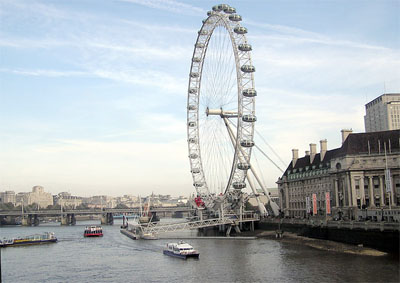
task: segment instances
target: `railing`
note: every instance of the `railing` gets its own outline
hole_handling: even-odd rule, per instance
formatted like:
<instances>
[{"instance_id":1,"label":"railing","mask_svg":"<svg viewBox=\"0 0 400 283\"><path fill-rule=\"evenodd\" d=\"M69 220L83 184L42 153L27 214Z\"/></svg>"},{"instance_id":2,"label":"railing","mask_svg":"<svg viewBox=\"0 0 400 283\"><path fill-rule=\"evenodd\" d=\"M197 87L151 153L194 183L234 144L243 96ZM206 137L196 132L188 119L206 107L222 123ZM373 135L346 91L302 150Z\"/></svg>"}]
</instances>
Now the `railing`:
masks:
<instances>
[{"instance_id":1,"label":"railing","mask_svg":"<svg viewBox=\"0 0 400 283\"><path fill-rule=\"evenodd\" d=\"M131 223L128 227L128 230L138 233L147 234L147 233L156 234L168 232L172 232L186 230L191 230L196 229L216 226L223 225L238 225L243 222L259 221L258 215L253 213L250 213L243 215L241 221L237 215L224 215L227 217L221 218L216 218L200 220L188 222L177 223L163 224L159 223L157 224L151 223L132 225Z\"/></svg>"},{"instance_id":2,"label":"railing","mask_svg":"<svg viewBox=\"0 0 400 283\"><path fill-rule=\"evenodd\" d=\"M316 227L323 227L343 229L351 229L349 230L356 229L369 230L392 231L400 231L400 223L396 222L382 222L360 221L346 221L342 220L336 221L331 220L297 219L292 218L288 219L268 218L261 221L268 223L287 224L302 225Z\"/></svg>"},{"instance_id":3,"label":"railing","mask_svg":"<svg viewBox=\"0 0 400 283\"><path fill-rule=\"evenodd\" d=\"M23 214L42 215L51 215L72 214L80 215L85 214L98 214L111 213L115 214L126 213L136 213L140 212L140 208L115 209L105 208L107 209L101 209L79 210L75 210L71 209L67 210L42 210L28 211L24 211ZM151 208L150 212L187 212L194 211L194 209L187 207L177 207L169 208L156 207L152 209ZM18 210L12 211L0 211L0 216L21 216L23 211Z\"/></svg>"}]
</instances>

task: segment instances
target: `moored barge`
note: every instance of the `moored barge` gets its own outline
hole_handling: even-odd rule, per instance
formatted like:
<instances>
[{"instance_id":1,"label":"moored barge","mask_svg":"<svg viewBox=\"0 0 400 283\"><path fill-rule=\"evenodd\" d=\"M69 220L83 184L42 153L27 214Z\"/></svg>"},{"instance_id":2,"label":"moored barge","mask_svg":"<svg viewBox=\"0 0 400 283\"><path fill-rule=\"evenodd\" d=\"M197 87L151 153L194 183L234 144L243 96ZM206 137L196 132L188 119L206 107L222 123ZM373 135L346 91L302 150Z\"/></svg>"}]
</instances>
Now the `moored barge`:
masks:
<instances>
[{"instance_id":1,"label":"moored barge","mask_svg":"<svg viewBox=\"0 0 400 283\"><path fill-rule=\"evenodd\" d=\"M10 239L0 239L0 247L4 247L15 246L39 244L48 243L52 243L57 242L57 238L55 236L53 232L46 232L43 234L37 234L25 237L14 238Z\"/></svg>"}]
</instances>

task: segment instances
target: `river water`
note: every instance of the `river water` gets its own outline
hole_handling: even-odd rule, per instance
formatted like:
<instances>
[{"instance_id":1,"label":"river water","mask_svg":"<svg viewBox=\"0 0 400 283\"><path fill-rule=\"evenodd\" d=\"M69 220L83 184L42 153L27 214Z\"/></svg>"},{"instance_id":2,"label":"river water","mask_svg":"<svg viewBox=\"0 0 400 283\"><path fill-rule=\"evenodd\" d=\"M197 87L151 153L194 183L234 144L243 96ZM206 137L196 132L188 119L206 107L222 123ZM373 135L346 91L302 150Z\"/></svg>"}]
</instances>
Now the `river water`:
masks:
<instances>
[{"instance_id":1,"label":"river water","mask_svg":"<svg viewBox=\"0 0 400 283\"><path fill-rule=\"evenodd\" d=\"M151 282L399 282L399 261L391 256L377 257L352 255L315 249L295 243L290 243L267 239L232 240L226 239L191 239L185 240L200 251L200 258L184 260L163 255L162 250L165 244L174 240L163 239L155 240L133 240L120 233L120 222L116 221L113 226L103 226L104 238L83 238L84 225L99 223L97 222L79 222L74 226L60 226L59 223L43 224L37 227L20 227L4 226L0 228L0 238L23 236L50 231L55 232L59 242L52 244L2 248L1 253L2 264L1 268L3 282ZM195 232L185 232L185 235L194 235ZM177 235L169 234L172 238Z\"/></svg>"}]
</instances>

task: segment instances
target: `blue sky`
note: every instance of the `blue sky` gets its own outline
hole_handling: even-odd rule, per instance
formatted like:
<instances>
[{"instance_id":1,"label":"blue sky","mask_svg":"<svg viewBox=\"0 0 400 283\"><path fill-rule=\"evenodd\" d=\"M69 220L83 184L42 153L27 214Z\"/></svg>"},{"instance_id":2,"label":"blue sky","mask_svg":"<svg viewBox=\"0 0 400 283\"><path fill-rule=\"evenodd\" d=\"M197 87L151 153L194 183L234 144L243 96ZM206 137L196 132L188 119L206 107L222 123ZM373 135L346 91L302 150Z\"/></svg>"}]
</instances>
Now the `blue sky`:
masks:
<instances>
[{"instance_id":1,"label":"blue sky","mask_svg":"<svg viewBox=\"0 0 400 283\"><path fill-rule=\"evenodd\" d=\"M177 195L188 195L194 192L187 155L186 132L186 107L188 76L194 43L206 13L216 2L210 1L138 0L104 0L40 1L0 0L0 190L29 191L33 185L42 185L51 192L69 191L73 194L86 196L100 194L114 195L159 193ZM351 128L356 132L364 132L364 104L385 92L400 92L400 1L371 0L337 1L225 1L237 9L249 31L247 40L253 45L252 60L257 69L255 80L258 93L256 104L257 121L256 129L286 164L291 160L291 148L299 148L301 157L313 142L319 149L319 140L327 138L329 150L341 145L340 129ZM268 187L274 186L281 172L260 158L262 175ZM259 146L269 152L269 147L260 141Z\"/></svg>"}]
</instances>

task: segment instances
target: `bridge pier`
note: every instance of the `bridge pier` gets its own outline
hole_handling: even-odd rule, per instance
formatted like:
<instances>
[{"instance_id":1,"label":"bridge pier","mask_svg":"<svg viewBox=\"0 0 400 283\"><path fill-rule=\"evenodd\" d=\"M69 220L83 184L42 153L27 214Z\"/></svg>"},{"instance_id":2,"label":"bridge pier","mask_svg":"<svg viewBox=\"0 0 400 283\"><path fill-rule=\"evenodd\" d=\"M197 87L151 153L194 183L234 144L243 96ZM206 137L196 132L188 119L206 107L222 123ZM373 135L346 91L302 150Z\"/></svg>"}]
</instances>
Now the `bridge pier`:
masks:
<instances>
[{"instance_id":1,"label":"bridge pier","mask_svg":"<svg viewBox=\"0 0 400 283\"><path fill-rule=\"evenodd\" d=\"M71 225L75 225L76 223L76 221L75 214L65 214L61 215L61 225L67 225L65 226Z\"/></svg>"},{"instance_id":2,"label":"bridge pier","mask_svg":"<svg viewBox=\"0 0 400 283\"><path fill-rule=\"evenodd\" d=\"M21 219L21 225L24 226L31 226L32 224L31 219L32 221L31 216L32 215L23 215Z\"/></svg>"},{"instance_id":3,"label":"bridge pier","mask_svg":"<svg viewBox=\"0 0 400 283\"><path fill-rule=\"evenodd\" d=\"M37 214L29 214L27 215L23 215L21 221L21 225L24 226L38 226L39 224L39 219Z\"/></svg>"},{"instance_id":4,"label":"bridge pier","mask_svg":"<svg viewBox=\"0 0 400 283\"><path fill-rule=\"evenodd\" d=\"M111 213L103 213L101 217L101 224L108 225L113 225L113 214Z\"/></svg>"}]
</instances>

